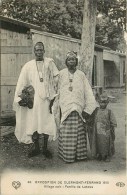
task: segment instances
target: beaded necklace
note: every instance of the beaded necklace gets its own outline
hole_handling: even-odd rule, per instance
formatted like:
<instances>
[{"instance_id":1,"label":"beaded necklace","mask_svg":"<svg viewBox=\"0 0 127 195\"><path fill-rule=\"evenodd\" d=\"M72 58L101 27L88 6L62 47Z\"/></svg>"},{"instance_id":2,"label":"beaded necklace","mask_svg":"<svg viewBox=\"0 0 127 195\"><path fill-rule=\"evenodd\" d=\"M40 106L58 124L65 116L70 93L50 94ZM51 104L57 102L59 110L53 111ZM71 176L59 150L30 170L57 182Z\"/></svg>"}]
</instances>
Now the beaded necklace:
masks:
<instances>
[{"instance_id":1,"label":"beaded necklace","mask_svg":"<svg viewBox=\"0 0 127 195\"><path fill-rule=\"evenodd\" d=\"M74 75L75 71L73 74L68 71L69 84L69 89L68 87L69 91L71 91L72 93L73 89L73 83Z\"/></svg>"},{"instance_id":2,"label":"beaded necklace","mask_svg":"<svg viewBox=\"0 0 127 195\"><path fill-rule=\"evenodd\" d=\"M43 72L39 70L39 67L38 66L39 62L42 63L40 62L44 62L42 61L37 61L36 60L36 65L38 74L40 82L43 82L44 81L43 76L44 78L44 74L42 73L44 73L44 69L43 70ZM38 63L37 65L37 62L38 62ZM41 65L42 65L43 64L41 64ZM43 67L44 68L44 65Z\"/></svg>"}]
</instances>

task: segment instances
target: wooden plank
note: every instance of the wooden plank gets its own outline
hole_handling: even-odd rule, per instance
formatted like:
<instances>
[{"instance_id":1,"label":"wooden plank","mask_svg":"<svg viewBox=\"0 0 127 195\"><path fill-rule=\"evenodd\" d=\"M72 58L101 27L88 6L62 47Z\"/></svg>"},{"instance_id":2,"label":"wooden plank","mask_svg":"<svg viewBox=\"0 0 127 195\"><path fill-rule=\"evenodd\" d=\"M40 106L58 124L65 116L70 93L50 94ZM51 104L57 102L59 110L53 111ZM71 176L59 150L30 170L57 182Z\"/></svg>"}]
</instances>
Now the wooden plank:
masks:
<instances>
[{"instance_id":1,"label":"wooden plank","mask_svg":"<svg viewBox=\"0 0 127 195\"><path fill-rule=\"evenodd\" d=\"M33 58L32 55L33 54L1 54L1 76L4 80L4 83L6 78L5 79L2 77L18 77L22 67L24 64ZM13 83L12 84L13 86Z\"/></svg>"},{"instance_id":2,"label":"wooden plank","mask_svg":"<svg viewBox=\"0 0 127 195\"><path fill-rule=\"evenodd\" d=\"M13 77L17 76L16 68L18 63L19 63L18 59L16 58L16 54L1 54L1 76L11 76L11 77L15 76Z\"/></svg>"},{"instance_id":3,"label":"wooden plank","mask_svg":"<svg viewBox=\"0 0 127 195\"><path fill-rule=\"evenodd\" d=\"M30 46L1 46L1 53L4 54L31 54L32 52L32 47Z\"/></svg>"},{"instance_id":4,"label":"wooden plank","mask_svg":"<svg viewBox=\"0 0 127 195\"><path fill-rule=\"evenodd\" d=\"M16 124L16 120L15 113L9 112L10 113L5 113L2 117L1 115L0 126L15 126ZM7 114L7 115L6 116L6 114ZM13 114L13 115L12 116L12 114ZM8 115L9 115L9 116L8 117Z\"/></svg>"},{"instance_id":5,"label":"wooden plank","mask_svg":"<svg viewBox=\"0 0 127 195\"><path fill-rule=\"evenodd\" d=\"M18 78L19 77L9 77L5 76L7 77L1 77L1 86L15 86L17 82Z\"/></svg>"},{"instance_id":6,"label":"wooden plank","mask_svg":"<svg viewBox=\"0 0 127 195\"><path fill-rule=\"evenodd\" d=\"M6 55L2 55L1 53L1 77L4 76L8 76L8 69L7 62L8 60Z\"/></svg>"},{"instance_id":7,"label":"wooden plank","mask_svg":"<svg viewBox=\"0 0 127 195\"><path fill-rule=\"evenodd\" d=\"M8 17L2 16L0 14L0 20L3 21L14 24L19 26L19 28L27 27L26 28L28 29L33 28L39 30L41 30L41 27L36 25L21 21L22 20L13 19Z\"/></svg>"},{"instance_id":8,"label":"wooden plank","mask_svg":"<svg viewBox=\"0 0 127 195\"><path fill-rule=\"evenodd\" d=\"M27 46L31 46L33 49L33 40L29 39L28 39L26 43L27 43Z\"/></svg>"},{"instance_id":9,"label":"wooden plank","mask_svg":"<svg viewBox=\"0 0 127 195\"><path fill-rule=\"evenodd\" d=\"M33 41L27 38L27 34L23 33L15 32L11 32L13 31L1 29L1 38L0 36L1 40L1 46L21 46L19 47L24 46L31 46L32 48L33 43L31 42Z\"/></svg>"},{"instance_id":10,"label":"wooden plank","mask_svg":"<svg viewBox=\"0 0 127 195\"><path fill-rule=\"evenodd\" d=\"M13 32L13 39L15 43L15 46L18 46L18 33L17 32Z\"/></svg>"},{"instance_id":11,"label":"wooden plank","mask_svg":"<svg viewBox=\"0 0 127 195\"><path fill-rule=\"evenodd\" d=\"M1 42L1 46L3 46L7 45L7 39L1 39L0 42Z\"/></svg>"},{"instance_id":12,"label":"wooden plank","mask_svg":"<svg viewBox=\"0 0 127 195\"><path fill-rule=\"evenodd\" d=\"M14 126L1 126L1 132L0 130L1 134L1 137L9 134L14 132L15 128Z\"/></svg>"},{"instance_id":13,"label":"wooden plank","mask_svg":"<svg viewBox=\"0 0 127 195\"><path fill-rule=\"evenodd\" d=\"M16 66L17 64L16 55L8 55L8 65L7 63L8 67L8 76L14 76L14 78L17 74L16 73Z\"/></svg>"},{"instance_id":14,"label":"wooden plank","mask_svg":"<svg viewBox=\"0 0 127 195\"><path fill-rule=\"evenodd\" d=\"M15 111L13 110L5 110L7 111L2 111L1 114L1 118L10 118L8 117L13 118L15 117Z\"/></svg>"},{"instance_id":15,"label":"wooden plank","mask_svg":"<svg viewBox=\"0 0 127 195\"><path fill-rule=\"evenodd\" d=\"M52 39L55 38L62 40L66 40L70 42L73 41L71 42L76 42L81 43L81 40L79 39L77 39L65 36L61 35L59 35L51 33L40 31L36 31L38 30L31 29L31 32L33 32L33 34L39 36L37 35L41 35L45 37L46 37L47 40L50 36Z\"/></svg>"},{"instance_id":16,"label":"wooden plank","mask_svg":"<svg viewBox=\"0 0 127 195\"><path fill-rule=\"evenodd\" d=\"M13 32L11 31L7 31L8 35L7 36L7 44L8 46L12 46L13 44Z\"/></svg>"},{"instance_id":17,"label":"wooden plank","mask_svg":"<svg viewBox=\"0 0 127 195\"><path fill-rule=\"evenodd\" d=\"M1 86L1 112L6 111L12 110L13 109L12 106L13 108L13 103L15 91L15 86Z\"/></svg>"},{"instance_id":18,"label":"wooden plank","mask_svg":"<svg viewBox=\"0 0 127 195\"><path fill-rule=\"evenodd\" d=\"M2 29L1 32L1 41L3 39L7 39L7 31L6 31Z\"/></svg>"},{"instance_id":19,"label":"wooden plank","mask_svg":"<svg viewBox=\"0 0 127 195\"><path fill-rule=\"evenodd\" d=\"M9 116L10 117L4 116L6 117L1 117L0 124L0 126L15 126L16 122L16 119L14 115L13 117Z\"/></svg>"}]
</instances>

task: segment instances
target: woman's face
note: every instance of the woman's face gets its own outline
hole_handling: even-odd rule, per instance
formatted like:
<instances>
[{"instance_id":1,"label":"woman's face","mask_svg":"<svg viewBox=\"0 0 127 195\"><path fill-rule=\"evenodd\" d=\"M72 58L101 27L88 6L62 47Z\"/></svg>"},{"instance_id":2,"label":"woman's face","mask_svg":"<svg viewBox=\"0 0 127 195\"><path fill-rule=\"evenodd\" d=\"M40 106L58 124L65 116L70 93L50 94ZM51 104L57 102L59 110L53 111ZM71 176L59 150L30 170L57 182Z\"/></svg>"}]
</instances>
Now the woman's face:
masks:
<instances>
[{"instance_id":1,"label":"woman's face","mask_svg":"<svg viewBox=\"0 0 127 195\"><path fill-rule=\"evenodd\" d=\"M68 57L66 61L68 69L75 69L77 65L77 61L75 57Z\"/></svg>"}]
</instances>

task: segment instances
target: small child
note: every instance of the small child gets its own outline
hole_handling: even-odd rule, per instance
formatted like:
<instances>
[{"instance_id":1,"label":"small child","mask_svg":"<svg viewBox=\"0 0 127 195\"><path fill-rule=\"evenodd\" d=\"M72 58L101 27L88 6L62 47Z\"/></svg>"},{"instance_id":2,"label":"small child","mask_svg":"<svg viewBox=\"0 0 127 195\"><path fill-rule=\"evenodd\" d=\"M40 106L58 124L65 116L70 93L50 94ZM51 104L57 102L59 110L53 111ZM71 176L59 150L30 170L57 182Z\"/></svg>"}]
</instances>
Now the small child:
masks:
<instances>
[{"instance_id":1,"label":"small child","mask_svg":"<svg viewBox=\"0 0 127 195\"><path fill-rule=\"evenodd\" d=\"M115 117L113 113L110 109L107 108L108 102L109 104L109 99L107 95L103 94L102 94L99 99L99 102L100 108L98 108L96 114L95 119L96 131L97 155L98 160L103 160L109 162L112 155L114 155L115 151L114 145L115 137L115 128L117 125Z\"/></svg>"},{"instance_id":2,"label":"small child","mask_svg":"<svg viewBox=\"0 0 127 195\"><path fill-rule=\"evenodd\" d=\"M113 113L110 109L107 108L108 102L109 104L109 99L107 95L103 94L99 97L99 103L100 107L95 110L94 115L94 121L92 133L92 141L91 146L92 144L95 151L96 149L96 155L98 160L103 160L107 162L111 161L110 160L110 158L115 152L114 144L115 136L115 128L117 125L115 117ZM94 143L93 141L94 139Z\"/></svg>"}]
</instances>

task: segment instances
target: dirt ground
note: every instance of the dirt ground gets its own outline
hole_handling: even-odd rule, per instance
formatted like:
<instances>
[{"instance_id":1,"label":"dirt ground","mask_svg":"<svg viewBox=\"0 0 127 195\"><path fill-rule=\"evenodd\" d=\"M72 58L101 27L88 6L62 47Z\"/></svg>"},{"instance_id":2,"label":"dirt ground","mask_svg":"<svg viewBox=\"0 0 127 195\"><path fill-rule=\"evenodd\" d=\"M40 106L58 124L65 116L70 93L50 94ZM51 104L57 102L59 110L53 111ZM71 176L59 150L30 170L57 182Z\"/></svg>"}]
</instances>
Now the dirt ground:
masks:
<instances>
[{"instance_id":1,"label":"dirt ground","mask_svg":"<svg viewBox=\"0 0 127 195\"><path fill-rule=\"evenodd\" d=\"M29 146L24 144L19 144L14 134L7 135L2 138L1 147L1 157L2 155L0 167L3 173L5 169L14 170L28 170L32 171L33 170L50 171L54 172L58 171L63 172L61 171L68 172L86 172L84 173L90 172L109 173L113 173L124 172L126 167L126 146L125 117L125 94L121 93L123 94L118 94L118 97L116 94L116 101L110 103L108 107L112 109L115 115L117 120L118 126L116 129L116 133L115 148L116 152L111 161L112 162L104 162L90 159L90 155L89 146L88 149L88 154L89 158L87 162L77 162L69 164L68 164L64 162L60 159L58 158L57 149L57 141L49 143L49 148L52 152L53 154L53 158L49 160L47 159L41 154L38 156L32 158L28 158L27 155L27 151Z\"/></svg>"}]
</instances>

